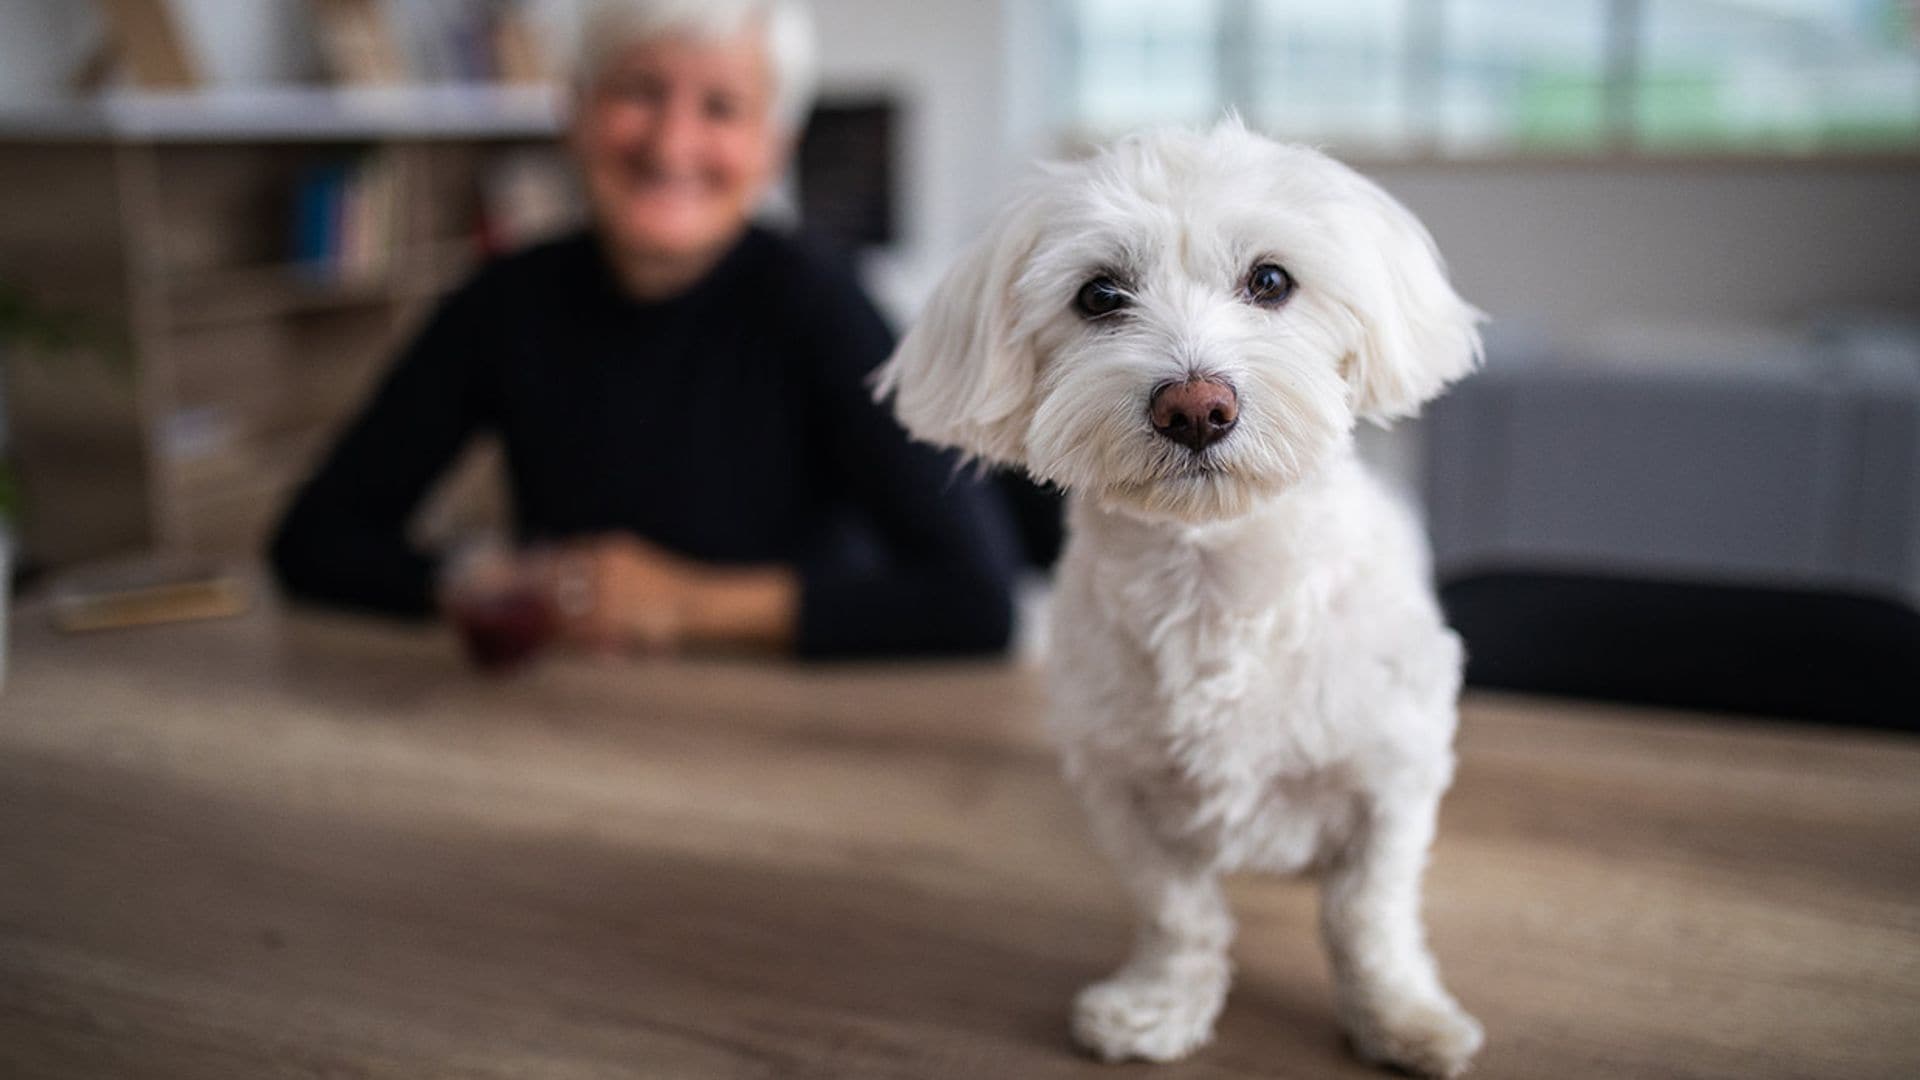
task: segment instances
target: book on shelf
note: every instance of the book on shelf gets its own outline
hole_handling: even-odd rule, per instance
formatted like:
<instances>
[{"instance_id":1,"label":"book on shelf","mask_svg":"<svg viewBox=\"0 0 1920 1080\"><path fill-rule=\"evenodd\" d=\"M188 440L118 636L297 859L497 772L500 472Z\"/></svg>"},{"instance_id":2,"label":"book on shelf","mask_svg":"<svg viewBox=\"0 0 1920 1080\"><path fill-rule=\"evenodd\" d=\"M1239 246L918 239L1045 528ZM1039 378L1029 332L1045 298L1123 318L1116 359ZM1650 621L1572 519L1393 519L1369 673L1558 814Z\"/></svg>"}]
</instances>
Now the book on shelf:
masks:
<instances>
[{"instance_id":1,"label":"book on shelf","mask_svg":"<svg viewBox=\"0 0 1920 1080\"><path fill-rule=\"evenodd\" d=\"M337 284L367 283L383 279L392 270L399 219L399 191L396 170L388 155L373 153L359 158L313 165L302 172L295 186L292 247L293 261L312 280Z\"/></svg>"}]
</instances>

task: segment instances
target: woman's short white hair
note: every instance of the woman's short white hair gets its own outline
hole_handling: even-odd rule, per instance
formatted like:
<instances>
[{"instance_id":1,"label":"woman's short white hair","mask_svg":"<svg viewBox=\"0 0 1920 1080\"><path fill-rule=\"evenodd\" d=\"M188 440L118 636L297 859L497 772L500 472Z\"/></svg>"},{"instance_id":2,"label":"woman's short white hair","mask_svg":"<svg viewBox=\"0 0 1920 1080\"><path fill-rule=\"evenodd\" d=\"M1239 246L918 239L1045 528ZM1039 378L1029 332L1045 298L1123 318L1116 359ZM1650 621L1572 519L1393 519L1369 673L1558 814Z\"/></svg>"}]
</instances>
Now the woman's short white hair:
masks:
<instances>
[{"instance_id":1,"label":"woman's short white hair","mask_svg":"<svg viewBox=\"0 0 1920 1080\"><path fill-rule=\"evenodd\" d=\"M814 28L810 12L801 0L588 0L575 74L576 83L582 90L593 87L622 54L643 41L678 36L706 42L731 38L756 21L761 27L773 85L772 118L780 131L797 134L811 109L817 75Z\"/></svg>"}]
</instances>

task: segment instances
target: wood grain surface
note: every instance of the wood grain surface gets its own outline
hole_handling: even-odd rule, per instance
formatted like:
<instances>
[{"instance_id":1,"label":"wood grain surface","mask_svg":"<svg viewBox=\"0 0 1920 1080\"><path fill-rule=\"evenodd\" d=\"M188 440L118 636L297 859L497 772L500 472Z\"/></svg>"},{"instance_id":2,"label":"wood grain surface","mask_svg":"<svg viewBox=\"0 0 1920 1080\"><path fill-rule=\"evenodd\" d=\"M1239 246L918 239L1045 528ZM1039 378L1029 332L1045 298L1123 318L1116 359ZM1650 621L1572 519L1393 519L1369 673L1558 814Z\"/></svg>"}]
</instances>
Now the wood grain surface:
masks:
<instances>
[{"instance_id":1,"label":"wood grain surface","mask_svg":"<svg viewBox=\"0 0 1920 1080\"><path fill-rule=\"evenodd\" d=\"M618 664L557 660L504 682L469 675L445 634L269 611L219 622L60 638L30 609L16 613L13 668L0 698L0 1077L43 1078L505 1077L1302 1078L1380 1076L1348 1058L1335 1028L1309 885L1253 878L1235 883L1238 979L1214 1043L1183 1065L1102 1067L1078 1055L1065 1036L1069 996L1123 955L1127 914L1038 733L1038 679L1018 666L803 667L729 660ZM1434 944L1453 989L1490 1031L1475 1077L1913 1077L1920 1069L1920 742L1886 735L1475 695L1465 702L1459 778L1447 803L1426 899Z\"/></svg>"}]
</instances>

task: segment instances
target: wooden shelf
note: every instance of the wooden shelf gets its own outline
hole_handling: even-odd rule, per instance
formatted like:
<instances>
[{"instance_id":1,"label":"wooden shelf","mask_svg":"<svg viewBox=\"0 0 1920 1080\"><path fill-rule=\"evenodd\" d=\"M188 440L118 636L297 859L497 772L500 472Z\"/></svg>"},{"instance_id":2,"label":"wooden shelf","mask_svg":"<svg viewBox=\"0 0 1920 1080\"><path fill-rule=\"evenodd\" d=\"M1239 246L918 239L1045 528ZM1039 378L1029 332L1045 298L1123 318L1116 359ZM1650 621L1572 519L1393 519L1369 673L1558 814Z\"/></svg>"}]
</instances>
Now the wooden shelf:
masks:
<instances>
[{"instance_id":1,"label":"wooden shelf","mask_svg":"<svg viewBox=\"0 0 1920 1080\"><path fill-rule=\"evenodd\" d=\"M83 365L61 365L44 379L15 378L13 448L23 485L35 502L22 537L30 557L53 567L136 550L171 550L216 556L255 554L289 494L438 297L461 281L481 259L474 236L508 218L491 205L490 176L527 155L557 155L563 98L555 92L471 86L385 90L294 89L248 94L132 94L0 115L0 272L48 295L89 296L90 316L126 331L129 365L106 392L80 378ZM393 202L360 239L384 253L351 277L291 259L302 190L318 170L364 166L381 168L379 195Z\"/></svg>"},{"instance_id":2,"label":"wooden shelf","mask_svg":"<svg viewBox=\"0 0 1920 1080\"><path fill-rule=\"evenodd\" d=\"M0 110L0 141L210 142L543 139L558 136L566 122L568 95L553 87L445 84L387 88L278 87L242 91L114 92L91 99Z\"/></svg>"},{"instance_id":3,"label":"wooden shelf","mask_svg":"<svg viewBox=\"0 0 1920 1080\"><path fill-rule=\"evenodd\" d=\"M199 328L227 323L390 303L395 299L393 275L385 273L358 279L323 278L318 271L296 263L168 276L163 285L167 321L176 328Z\"/></svg>"},{"instance_id":4,"label":"wooden shelf","mask_svg":"<svg viewBox=\"0 0 1920 1080\"><path fill-rule=\"evenodd\" d=\"M325 271L294 263L159 275L166 322L175 329L201 329L227 324L314 313L349 310L437 297L461 280L479 258L471 241L448 240L414 252L396 252L390 268L361 277L328 276Z\"/></svg>"}]
</instances>

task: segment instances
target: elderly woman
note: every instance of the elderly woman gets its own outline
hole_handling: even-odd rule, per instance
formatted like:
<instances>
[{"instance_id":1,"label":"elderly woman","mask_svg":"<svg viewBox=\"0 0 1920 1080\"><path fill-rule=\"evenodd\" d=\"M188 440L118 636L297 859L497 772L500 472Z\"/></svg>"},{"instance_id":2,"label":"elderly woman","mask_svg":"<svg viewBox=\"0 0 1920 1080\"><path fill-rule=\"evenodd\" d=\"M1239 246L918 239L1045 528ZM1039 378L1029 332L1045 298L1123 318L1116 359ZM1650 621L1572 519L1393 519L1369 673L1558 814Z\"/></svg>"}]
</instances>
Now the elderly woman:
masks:
<instances>
[{"instance_id":1,"label":"elderly woman","mask_svg":"<svg viewBox=\"0 0 1920 1080\"><path fill-rule=\"evenodd\" d=\"M789 0L631 0L596 4L588 16L571 145L593 209L591 229L495 263L445 301L287 513L271 553L282 584L296 597L402 614L442 611L447 572L406 540L406 521L464 444L484 430L503 441L519 540L543 550L541 579L553 585L565 637L599 648L769 647L810 657L998 650L1009 639L1014 542L993 495L959 475L952 460L913 444L870 399L864 378L892 349L892 335L849 273L802 244L749 221L785 164L808 104L812 41L806 13Z\"/></svg>"}]
</instances>

